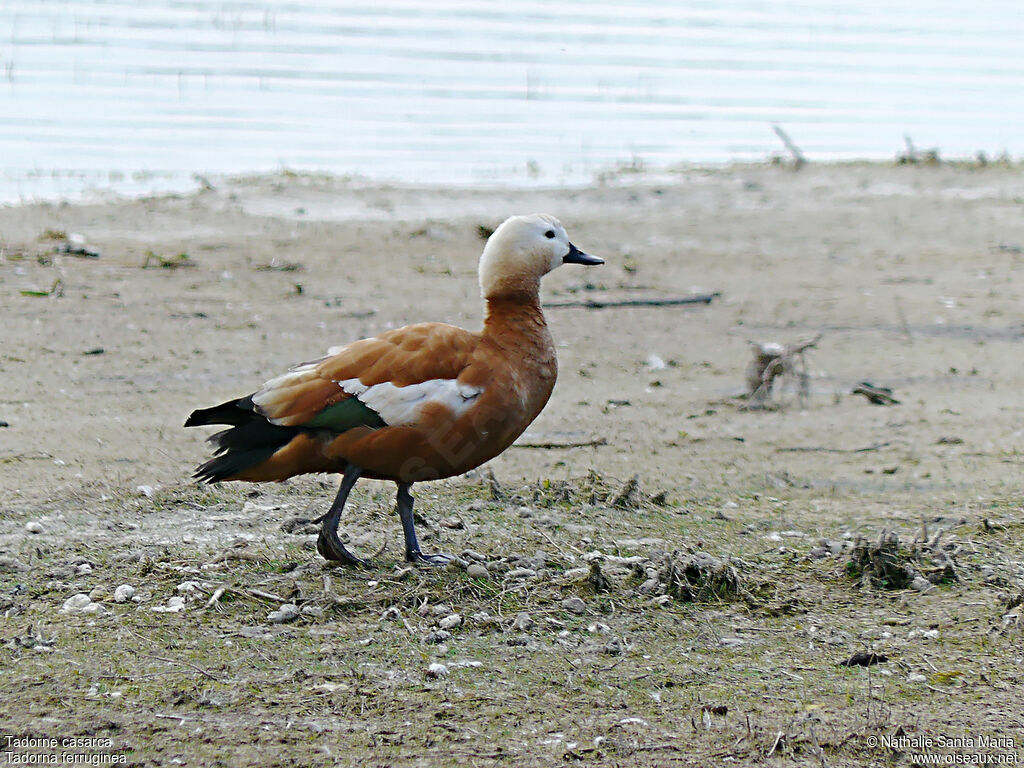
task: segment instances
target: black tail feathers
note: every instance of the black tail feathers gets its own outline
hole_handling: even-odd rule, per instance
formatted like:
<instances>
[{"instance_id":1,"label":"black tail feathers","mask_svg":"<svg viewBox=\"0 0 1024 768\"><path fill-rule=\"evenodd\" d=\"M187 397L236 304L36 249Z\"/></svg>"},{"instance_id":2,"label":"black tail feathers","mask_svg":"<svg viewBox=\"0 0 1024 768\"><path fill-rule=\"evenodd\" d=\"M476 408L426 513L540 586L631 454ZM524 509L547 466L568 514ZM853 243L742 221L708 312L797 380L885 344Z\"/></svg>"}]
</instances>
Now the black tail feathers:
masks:
<instances>
[{"instance_id":1,"label":"black tail feathers","mask_svg":"<svg viewBox=\"0 0 1024 768\"><path fill-rule=\"evenodd\" d=\"M208 439L215 447L216 456L198 467L193 476L208 483L214 483L230 479L247 469L263 462L301 431L297 428L274 425L255 411L251 396L229 401L213 407L194 411L185 423L186 427L216 424L227 424L230 428L214 434Z\"/></svg>"}]
</instances>

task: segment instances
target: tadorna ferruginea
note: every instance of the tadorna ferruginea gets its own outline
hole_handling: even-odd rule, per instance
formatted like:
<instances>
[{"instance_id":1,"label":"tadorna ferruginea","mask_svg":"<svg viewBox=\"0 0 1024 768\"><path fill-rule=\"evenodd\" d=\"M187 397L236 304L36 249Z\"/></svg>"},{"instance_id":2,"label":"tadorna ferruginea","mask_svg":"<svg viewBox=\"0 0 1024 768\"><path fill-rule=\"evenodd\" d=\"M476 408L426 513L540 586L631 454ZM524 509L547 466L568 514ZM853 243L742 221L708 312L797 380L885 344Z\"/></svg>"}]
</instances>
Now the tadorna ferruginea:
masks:
<instances>
[{"instance_id":1,"label":"tadorna ferruginea","mask_svg":"<svg viewBox=\"0 0 1024 768\"><path fill-rule=\"evenodd\" d=\"M294 367L250 395L191 413L184 426L224 424L230 427L208 438L216 447L216 456L199 467L194 476L211 483L228 480L279 481L304 473L335 472L344 474L336 498L322 520L317 549L324 558L351 564L365 564L344 547L336 532L349 492L360 476L397 482L397 506L404 532L406 561L430 563L445 562L448 556L422 554L414 531L412 483L461 475L502 453L526 428L546 405L556 380L556 354L539 302L540 277L564 263L595 265L604 261L579 250L570 242L561 224L551 216L537 214L507 218L488 239L479 262L479 280L486 307L483 329L477 333L442 323L414 324L328 351L328 356Z\"/></svg>"}]
</instances>

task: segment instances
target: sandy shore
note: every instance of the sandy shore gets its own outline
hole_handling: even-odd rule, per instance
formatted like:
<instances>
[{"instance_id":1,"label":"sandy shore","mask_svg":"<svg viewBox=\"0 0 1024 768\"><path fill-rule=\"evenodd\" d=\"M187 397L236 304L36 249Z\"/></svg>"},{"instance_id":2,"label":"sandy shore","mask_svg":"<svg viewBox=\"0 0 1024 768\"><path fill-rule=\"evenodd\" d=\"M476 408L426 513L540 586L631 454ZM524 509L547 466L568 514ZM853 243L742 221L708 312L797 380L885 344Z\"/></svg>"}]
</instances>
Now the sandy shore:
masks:
<instances>
[{"instance_id":1,"label":"sandy shore","mask_svg":"<svg viewBox=\"0 0 1024 768\"><path fill-rule=\"evenodd\" d=\"M775 472L800 485L854 491L882 504L895 498L953 499L1011 492L1018 485L1024 360L1020 354L1024 176L1005 169L897 168L872 165L813 167L798 173L766 166L686 171L653 181L632 177L592 189L527 191L407 188L294 176L225 181L212 191L190 196L79 205L39 204L0 208L0 290L3 294L2 421L5 505L18 511L141 484L157 487L187 482L188 470L204 452L201 435L179 429L190 409L245 392L295 362L319 355L328 347L423 318L477 326L481 315L474 270L481 245L476 227L493 226L513 211L548 210L562 218L575 241L609 261L601 270L562 269L545 282L546 300L580 297L651 298L717 290L722 299L701 308L556 309L548 312L561 359L555 397L530 432L564 438L607 439L605 447L561 453L512 450L493 464L496 474L526 477L556 471L556 461L577 472L591 466L662 481L676 494L728 493ZM752 415L716 402L742 390L748 340L789 342L824 333L811 358L812 394L805 407ZM79 233L102 254L98 260L57 255L47 232ZM847 392L864 379L895 389L901 408L874 408ZM854 449L885 442L885 450L844 458L813 452L778 452L803 447ZM184 252L189 266L175 270L154 265ZM61 296L24 295L56 285ZM652 371L651 354L671 364ZM865 471L898 465L895 475Z\"/></svg>"},{"instance_id":2,"label":"sandy shore","mask_svg":"<svg viewBox=\"0 0 1024 768\"><path fill-rule=\"evenodd\" d=\"M474 267L483 243L479 234L512 213L542 211L557 214L578 246L607 260L600 269L561 268L544 282L545 301L651 299L718 291L711 305L550 309L547 316L559 349L560 377L551 402L521 443L595 443L575 448L514 447L488 465L502 484L578 479L592 470L619 483L636 474L647 492L664 491L677 519L653 512L540 531L567 557L599 546L607 524L635 546L657 534L662 548L708 547L753 558L778 546L755 532L801 531L797 554L824 537L934 526L975 531L989 517L1019 527L1024 436L1024 172L1006 167L809 166L801 171L762 166L683 170L657 178L624 175L592 188L560 190L451 190L294 175L213 181L213 188L190 196L0 206L0 495L0 551L44 570L64 551L116 553L136 547L183 553L227 546L241 533L275 543L282 517L328 501L330 485L317 477L259 490L259 503L246 501L249 488L227 488L203 498L188 476L208 452L201 432L180 427L190 410L246 393L294 363L321 355L327 348L411 322L436 319L476 328L482 318ZM808 354L809 394L802 402L791 387L778 394L773 409L750 411L741 402L750 341L793 342L819 334L822 340ZM983 612L979 630L998 620L997 591L962 592L932 601L914 625L946 621L950 611ZM485 550L522 523L512 506L486 528L436 529L441 545ZM895 603L869 603L875 629L852 629L861 618L837 610L822 620L850 629L844 652L880 641L876 623ZM439 517L476 487L471 477L417 488ZM940 699L914 715L926 730L967 723L953 699ZM49 622L68 594L93 588L65 577L25 616ZM352 522L377 543L386 530L393 561L399 534L396 522L366 515ZM1011 652L995 649L975 669L969 637L948 650L975 676ZM849 391L862 380L891 388L900 405L880 407ZM1020 550L1007 539L1001 589L1021 589ZM700 636L706 620L727 634L740 612L676 619ZM100 253L97 259L54 252L61 238L75 232ZM974 702L993 728L1006 726L995 690ZM849 728L838 687L825 708L838 731ZM701 749L725 749L742 732L704 735ZM386 510L391 490L368 482L363 498ZM685 695L684 709L725 693L705 686ZM7 713L30 725L41 710L26 704ZM741 759L765 754L775 731L764 724L762 744ZM646 697L642 717L670 731ZM373 628L382 607L375 603L359 621ZM839 745L829 760L862 764ZM776 701L779 723L801 710ZM313 565L314 553L296 549L288 556ZM139 694L143 709L170 706ZM43 534L26 534L26 521L39 521ZM802 671L807 686L829 685ZM792 618L774 630L795 632Z\"/></svg>"}]
</instances>

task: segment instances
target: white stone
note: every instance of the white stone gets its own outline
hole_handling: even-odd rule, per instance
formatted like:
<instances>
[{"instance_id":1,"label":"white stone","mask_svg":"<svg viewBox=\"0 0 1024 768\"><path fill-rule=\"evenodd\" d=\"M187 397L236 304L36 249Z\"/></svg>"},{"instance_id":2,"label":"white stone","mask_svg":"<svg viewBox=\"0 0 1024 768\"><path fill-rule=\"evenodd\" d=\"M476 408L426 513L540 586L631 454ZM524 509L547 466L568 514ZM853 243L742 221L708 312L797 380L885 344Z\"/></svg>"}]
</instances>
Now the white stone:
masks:
<instances>
[{"instance_id":1,"label":"white stone","mask_svg":"<svg viewBox=\"0 0 1024 768\"><path fill-rule=\"evenodd\" d=\"M267 620L271 623L284 623L292 621L297 618L301 614L298 608L295 604L287 603L281 605L280 609L268 613Z\"/></svg>"},{"instance_id":2,"label":"white stone","mask_svg":"<svg viewBox=\"0 0 1024 768\"><path fill-rule=\"evenodd\" d=\"M67 599L63 604L60 612L65 614L84 613L91 605L95 605L89 596L84 593L79 593Z\"/></svg>"},{"instance_id":3,"label":"white stone","mask_svg":"<svg viewBox=\"0 0 1024 768\"><path fill-rule=\"evenodd\" d=\"M447 666L438 662L434 662L429 665L426 671L427 677L436 679L444 677L449 674L449 670Z\"/></svg>"},{"instance_id":4,"label":"white stone","mask_svg":"<svg viewBox=\"0 0 1024 768\"><path fill-rule=\"evenodd\" d=\"M460 614L456 613L446 616L439 621L438 624L442 629L449 630L459 626L462 622L462 618Z\"/></svg>"},{"instance_id":5,"label":"white stone","mask_svg":"<svg viewBox=\"0 0 1024 768\"><path fill-rule=\"evenodd\" d=\"M130 601L135 595L135 589L133 586L126 584L122 584L115 589L114 594L114 601L117 603L124 603Z\"/></svg>"}]
</instances>

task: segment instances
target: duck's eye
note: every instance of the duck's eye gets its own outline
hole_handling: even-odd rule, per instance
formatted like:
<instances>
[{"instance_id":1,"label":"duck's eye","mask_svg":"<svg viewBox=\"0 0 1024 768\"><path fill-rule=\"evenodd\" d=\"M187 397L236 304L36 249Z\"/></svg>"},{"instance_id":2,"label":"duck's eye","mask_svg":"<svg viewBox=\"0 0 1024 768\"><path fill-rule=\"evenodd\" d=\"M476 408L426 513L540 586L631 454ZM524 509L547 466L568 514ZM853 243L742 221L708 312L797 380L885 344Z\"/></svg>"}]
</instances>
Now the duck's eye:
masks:
<instances>
[{"instance_id":1,"label":"duck's eye","mask_svg":"<svg viewBox=\"0 0 1024 768\"><path fill-rule=\"evenodd\" d=\"M553 239L555 237L555 233L553 230L549 230L545 233L545 237L549 239Z\"/></svg>"}]
</instances>

